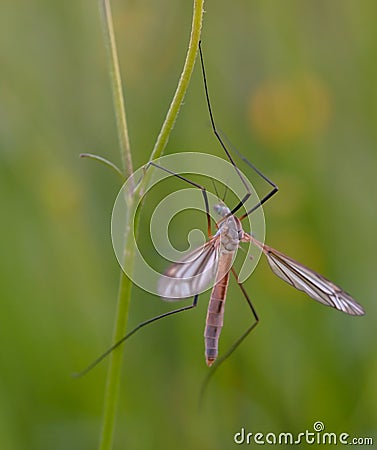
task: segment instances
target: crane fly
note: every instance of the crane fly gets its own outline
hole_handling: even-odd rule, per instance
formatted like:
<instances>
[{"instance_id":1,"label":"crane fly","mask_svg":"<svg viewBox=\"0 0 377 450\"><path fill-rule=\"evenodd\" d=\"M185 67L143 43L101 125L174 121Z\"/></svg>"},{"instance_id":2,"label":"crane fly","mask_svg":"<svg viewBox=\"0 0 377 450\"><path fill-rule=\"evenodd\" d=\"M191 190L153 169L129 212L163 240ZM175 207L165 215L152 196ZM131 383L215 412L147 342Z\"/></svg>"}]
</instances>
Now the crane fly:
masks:
<instances>
[{"instance_id":1,"label":"crane fly","mask_svg":"<svg viewBox=\"0 0 377 450\"><path fill-rule=\"evenodd\" d=\"M206 101L213 133L245 187L245 195L232 210L221 201L213 207L221 219L216 223L217 231L211 236L211 223L207 193L204 187L152 161L146 165L145 170L153 166L189 183L202 191L206 210L209 241L170 266L158 282L158 293L164 300L175 301L193 297L192 304L159 315L141 323L113 345L78 375L82 375L89 371L126 340L143 327L158 320L197 307L199 294L214 280L207 312L205 331L205 354L207 366L212 366L217 359L216 367L229 356L255 327L259 323L259 319L245 289L233 267L234 258L241 243L250 243L259 248L266 257L271 270L280 278L298 290L302 291L314 300L352 316L364 315L364 309L344 290L323 276L296 261L283 253L257 240L254 236L243 229L240 222L261 206L278 192L278 186L234 148L233 151L260 177L271 186L271 190L250 209L238 218L235 213L242 208L253 193L235 162L216 127L211 106L201 46L199 42L199 51ZM218 359L218 343L223 324L225 303L230 274L233 274L252 312L254 322L222 357Z\"/></svg>"},{"instance_id":2,"label":"crane fly","mask_svg":"<svg viewBox=\"0 0 377 450\"><path fill-rule=\"evenodd\" d=\"M218 229L215 235L211 238L208 202L204 188L181 176L173 174L202 190L207 212L209 241L201 247L169 267L165 273L165 277L160 279L158 290L162 298L169 300L180 299L194 295L193 308L197 303L197 289L208 285L208 278L215 275L215 282L213 286L208 307L204 336L205 340L205 354L207 366L211 366L218 357L218 343L223 324L225 304L230 272L232 272L241 288L254 317L255 321L246 331L226 355L224 359L234 350L259 322L258 316L242 284L238 282L237 275L232 267L234 256L241 242L249 242L260 248L266 257L272 271L280 278L295 288L306 293L310 297L323 304L332 307L349 315L357 316L364 315L364 309L344 290L323 276L303 265L279 251L259 241L251 234L243 230L241 221L261 206L278 191L277 185L273 182L237 151L238 156L245 162L263 179L272 187L271 191L251 209L238 218L234 215L245 203L251 194L246 181L239 170L216 127L210 102L205 69L200 42L199 49L206 99L213 132L242 181L246 189L246 193L244 197L232 211L223 204L218 204L213 207L222 219L216 224ZM155 164L153 164L163 170L167 170Z\"/></svg>"}]
</instances>

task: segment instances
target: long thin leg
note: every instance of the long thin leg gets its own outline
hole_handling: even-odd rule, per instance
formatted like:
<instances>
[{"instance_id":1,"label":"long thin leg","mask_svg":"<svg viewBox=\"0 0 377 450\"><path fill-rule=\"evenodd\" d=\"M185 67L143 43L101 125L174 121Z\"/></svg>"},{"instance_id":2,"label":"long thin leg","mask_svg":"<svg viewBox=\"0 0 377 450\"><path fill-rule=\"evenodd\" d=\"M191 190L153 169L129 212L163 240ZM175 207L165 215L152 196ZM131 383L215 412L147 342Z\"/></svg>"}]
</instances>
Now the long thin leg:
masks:
<instances>
[{"instance_id":1,"label":"long thin leg","mask_svg":"<svg viewBox=\"0 0 377 450\"><path fill-rule=\"evenodd\" d=\"M209 205L207 193L206 189L202 186L185 177L170 170L153 162L150 162L149 164L166 172L184 181L201 190L204 199L206 211L207 219L207 227L208 237L212 237L211 228L211 219L209 211Z\"/></svg>"},{"instance_id":2,"label":"long thin leg","mask_svg":"<svg viewBox=\"0 0 377 450\"><path fill-rule=\"evenodd\" d=\"M247 192L244 197L231 212L233 214L238 211L251 195L251 191L246 181L240 172L231 155L225 143L217 129L216 126L213 114L210 100L206 74L203 55L202 53L201 42L199 42L199 51L204 85L206 100L213 131L216 137L231 163L235 169L245 187ZM241 220L248 216L252 212L262 205L278 191L277 185L265 175L254 165L250 162L239 152L235 150L238 156L253 170L272 187L272 190L259 202L239 219Z\"/></svg>"},{"instance_id":3,"label":"long thin leg","mask_svg":"<svg viewBox=\"0 0 377 450\"><path fill-rule=\"evenodd\" d=\"M238 276L235 270L232 267L231 270L250 308L255 321L237 340L228 350L228 351L219 358L216 361L211 367L204 380L202 384L199 400L199 404L201 404L207 386L210 380L213 376L215 372L218 368L238 347L257 325L259 322L259 318L253 305L242 283L238 281Z\"/></svg>"},{"instance_id":4,"label":"long thin leg","mask_svg":"<svg viewBox=\"0 0 377 450\"><path fill-rule=\"evenodd\" d=\"M196 295L193 300L192 304L157 316L141 323L114 344L82 371L72 375L76 377L80 377L84 375L94 368L114 350L139 330L145 326L158 320L193 308L197 306L198 299L198 295ZM149 164L172 175L184 181L201 190L203 195L206 210L208 231L208 236L211 237L211 221L209 211L209 204L206 189L202 186L192 181L187 178L168 169L153 162L150 162L146 168L147 171Z\"/></svg>"},{"instance_id":5,"label":"long thin leg","mask_svg":"<svg viewBox=\"0 0 377 450\"><path fill-rule=\"evenodd\" d=\"M196 307L198 302L198 293L194 298L192 304L154 317L143 322L138 325L132 330L108 349L100 356L89 365L82 371L78 373L73 374L74 377L81 377L87 373L95 367L115 349L119 346L134 334L142 328L147 325L163 318L176 314L180 312L186 311Z\"/></svg>"},{"instance_id":6,"label":"long thin leg","mask_svg":"<svg viewBox=\"0 0 377 450\"><path fill-rule=\"evenodd\" d=\"M254 206L239 218L241 221L254 211L257 209L273 196L274 194L278 192L278 186L270 179L265 175L254 165L236 149L233 149L237 154L241 160L242 160L267 182L271 187L272 185L272 190L268 193Z\"/></svg>"}]
</instances>

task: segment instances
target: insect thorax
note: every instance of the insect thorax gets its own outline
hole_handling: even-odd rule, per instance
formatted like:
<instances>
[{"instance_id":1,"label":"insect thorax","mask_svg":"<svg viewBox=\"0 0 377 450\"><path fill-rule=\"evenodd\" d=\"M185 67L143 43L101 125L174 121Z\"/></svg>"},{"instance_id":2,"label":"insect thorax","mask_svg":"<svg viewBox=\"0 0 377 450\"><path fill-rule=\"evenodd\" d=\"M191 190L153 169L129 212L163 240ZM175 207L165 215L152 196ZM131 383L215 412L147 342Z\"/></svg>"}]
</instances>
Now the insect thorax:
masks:
<instances>
[{"instance_id":1,"label":"insect thorax","mask_svg":"<svg viewBox=\"0 0 377 450\"><path fill-rule=\"evenodd\" d=\"M242 228L239 221L236 217L232 215L226 216L231 212L229 208L223 204L219 204L214 206L214 211L224 218L218 225L218 230L217 234L221 235L220 236L221 244L221 251L230 252L235 252L239 245L239 243L242 238Z\"/></svg>"}]
</instances>

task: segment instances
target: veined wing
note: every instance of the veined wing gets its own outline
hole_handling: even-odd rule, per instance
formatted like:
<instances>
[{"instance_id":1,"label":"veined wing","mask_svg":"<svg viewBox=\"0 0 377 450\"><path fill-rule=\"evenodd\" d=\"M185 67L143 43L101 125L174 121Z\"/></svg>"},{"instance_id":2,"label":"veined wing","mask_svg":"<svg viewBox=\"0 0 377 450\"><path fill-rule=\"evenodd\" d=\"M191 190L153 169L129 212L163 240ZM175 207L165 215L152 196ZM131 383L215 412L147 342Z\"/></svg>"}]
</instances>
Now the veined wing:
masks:
<instances>
[{"instance_id":1,"label":"veined wing","mask_svg":"<svg viewBox=\"0 0 377 450\"><path fill-rule=\"evenodd\" d=\"M282 253L260 242L250 235L246 236L263 251L273 272L283 280L297 289L303 291L312 298L325 305L330 306L347 314L352 315L365 315L364 308L360 305L346 292L326 278Z\"/></svg>"},{"instance_id":2,"label":"veined wing","mask_svg":"<svg viewBox=\"0 0 377 450\"><path fill-rule=\"evenodd\" d=\"M165 300L172 301L181 300L199 294L209 288L215 277L217 269L219 256L219 238L216 236L206 243L189 253L179 261L171 265L160 278L158 282L158 294Z\"/></svg>"}]
</instances>

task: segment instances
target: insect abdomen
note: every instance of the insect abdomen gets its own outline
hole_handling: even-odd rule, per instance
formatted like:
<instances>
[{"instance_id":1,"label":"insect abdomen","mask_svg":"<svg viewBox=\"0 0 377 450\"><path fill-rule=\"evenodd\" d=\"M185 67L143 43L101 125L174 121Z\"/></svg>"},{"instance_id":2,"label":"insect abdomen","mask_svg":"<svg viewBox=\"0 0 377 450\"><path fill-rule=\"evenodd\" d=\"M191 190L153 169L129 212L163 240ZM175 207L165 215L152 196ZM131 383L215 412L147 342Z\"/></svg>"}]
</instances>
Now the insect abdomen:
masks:
<instances>
[{"instance_id":1,"label":"insect abdomen","mask_svg":"<svg viewBox=\"0 0 377 450\"><path fill-rule=\"evenodd\" d=\"M205 350L206 362L208 366L211 366L218 356L218 343L223 325L224 310L229 277L229 272L226 272L222 279L216 282L213 288L207 312L206 326L204 334L205 340Z\"/></svg>"}]
</instances>

